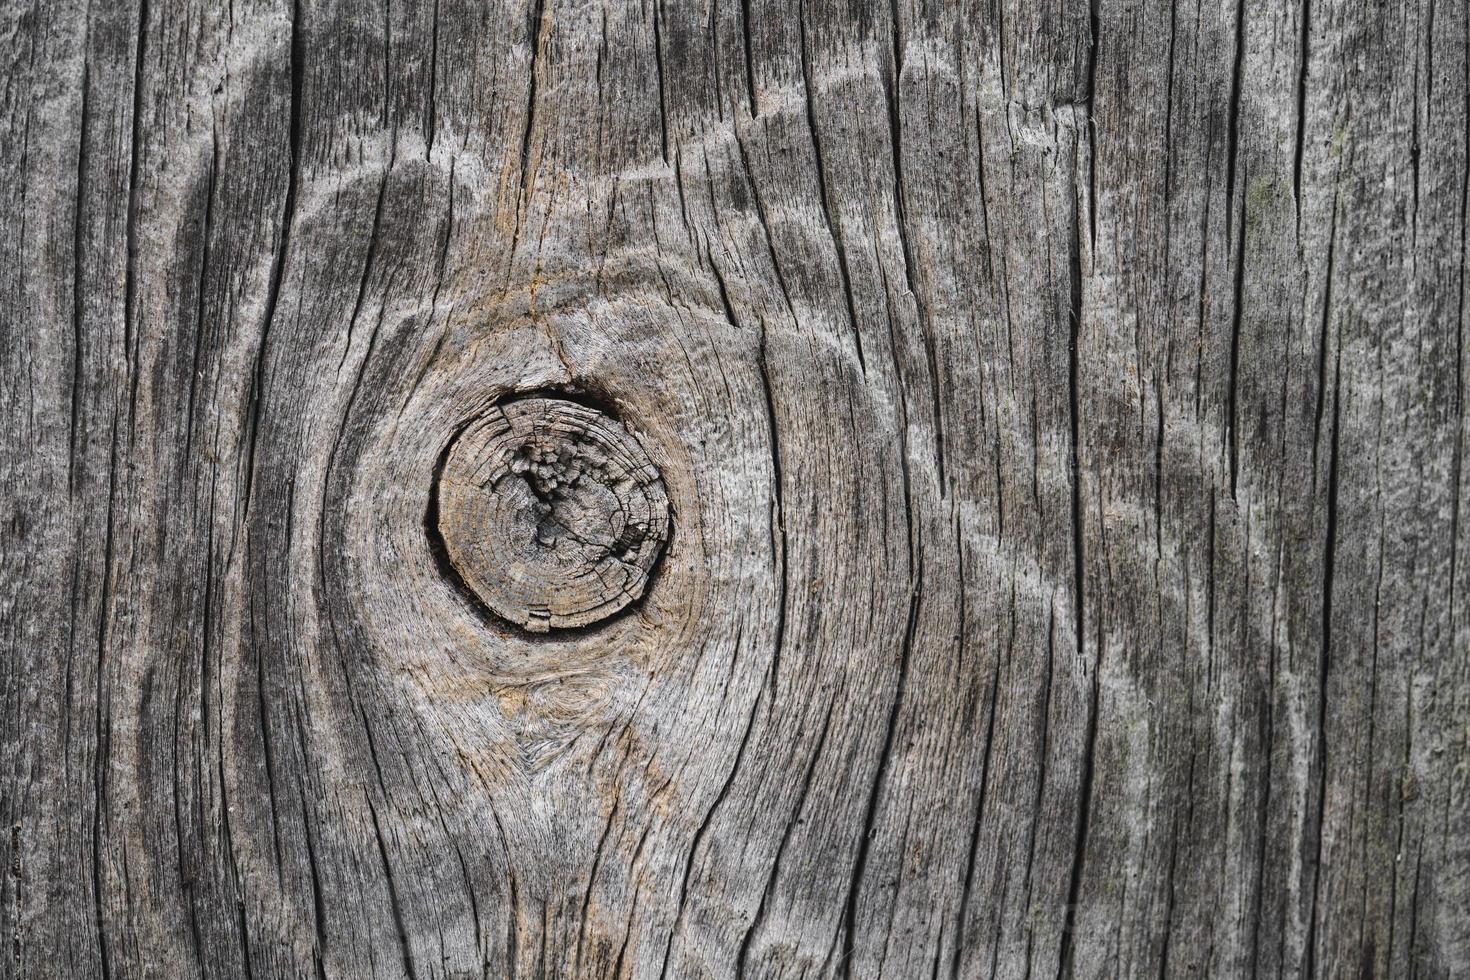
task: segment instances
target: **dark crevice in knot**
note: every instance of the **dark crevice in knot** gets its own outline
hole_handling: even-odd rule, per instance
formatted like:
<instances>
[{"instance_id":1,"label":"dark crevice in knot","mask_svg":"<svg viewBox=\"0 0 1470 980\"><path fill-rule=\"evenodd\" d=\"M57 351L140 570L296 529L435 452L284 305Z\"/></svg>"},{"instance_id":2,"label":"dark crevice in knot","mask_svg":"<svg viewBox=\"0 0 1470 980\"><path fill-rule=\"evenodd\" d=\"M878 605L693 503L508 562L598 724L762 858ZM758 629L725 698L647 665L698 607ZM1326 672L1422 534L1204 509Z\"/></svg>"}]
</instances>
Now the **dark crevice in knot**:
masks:
<instances>
[{"instance_id":1,"label":"dark crevice in knot","mask_svg":"<svg viewBox=\"0 0 1470 980\"><path fill-rule=\"evenodd\" d=\"M574 446L565 446L555 449L540 444L528 442L520 447L511 463L510 471L521 478L537 502L534 508L539 518L536 539L539 544L553 548L563 535L580 540L567 523L557 517L558 506L567 498L567 492L576 487L584 472L579 453Z\"/></svg>"},{"instance_id":2,"label":"dark crevice in knot","mask_svg":"<svg viewBox=\"0 0 1470 980\"><path fill-rule=\"evenodd\" d=\"M610 550L613 555L621 557L637 550L647 538L648 528L644 525L629 520L624 526L620 534L613 544Z\"/></svg>"}]
</instances>

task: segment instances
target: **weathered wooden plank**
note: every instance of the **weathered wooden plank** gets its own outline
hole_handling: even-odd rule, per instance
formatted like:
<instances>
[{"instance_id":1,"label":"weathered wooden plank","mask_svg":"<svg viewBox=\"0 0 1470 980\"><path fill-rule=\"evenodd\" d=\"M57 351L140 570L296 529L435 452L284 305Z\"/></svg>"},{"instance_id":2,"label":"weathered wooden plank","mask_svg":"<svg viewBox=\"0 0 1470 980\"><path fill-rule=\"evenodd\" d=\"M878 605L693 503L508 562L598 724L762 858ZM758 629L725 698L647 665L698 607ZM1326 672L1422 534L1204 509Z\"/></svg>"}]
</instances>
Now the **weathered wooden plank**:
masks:
<instances>
[{"instance_id":1,"label":"weathered wooden plank","mask_svg":"<svg viewBox=\"0 0 1470 980\"><path fill-rule=\"evenodd\" d=\"M1468 23L1460 4L950 3L278 2L136 5L13 4L5 10L3 314L0 735L0 933L5 975L813 976L1458 975L1470 961L1464 586ZM631 613L530 632L505 621L445 538L434 485L458 433L507 397L540 392L598 406L648 457L669 500L669 541Z\"/></svg>"}]
</instances>

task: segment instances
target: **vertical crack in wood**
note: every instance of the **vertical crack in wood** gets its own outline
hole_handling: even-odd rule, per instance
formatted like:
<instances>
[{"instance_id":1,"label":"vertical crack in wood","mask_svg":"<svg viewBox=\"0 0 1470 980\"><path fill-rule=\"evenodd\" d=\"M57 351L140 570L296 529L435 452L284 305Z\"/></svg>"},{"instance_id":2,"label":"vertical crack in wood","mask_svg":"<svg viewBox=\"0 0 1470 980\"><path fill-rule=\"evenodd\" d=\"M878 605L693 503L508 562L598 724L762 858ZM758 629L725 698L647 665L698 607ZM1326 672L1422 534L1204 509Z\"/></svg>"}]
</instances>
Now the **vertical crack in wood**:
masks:
<instances>
[{"instance_id":1,"label":"vertical crack in wood","mask_svg":"<svg viewBox=\"0 0 1470 980\"><path fill-rule=\"evenodd\" d=\"M1080 344L1084 313L1085 286L1081 258L1081 194L1074 176L1069 257L1070 289L1068 391L1070 438L1070 477L1072 556L1073 628L1077 665L1092 674L1083 737L1086 750L1081 764L1073 849L1058 961L1058 978L1073 975L1078 903L1080 898L1091 819L1094 769L1097 746L1102 643L1099 639L1093 664L1087 664L1085 644L1085 614L1086 574L1081 486L1082 471L1080 445ZM1096 201L1089 201L1089 211L1096 211ZM1053 631L1048 631L1049 644Z\"/></svg>"},{"instance_id":2,"label":"vertical crack in wood","mask_svg":"<svg viewBox=\"0 0 1470 980\"><path fill-rule=\"evenodd\" d=\"M1240 184L1246 184L1245 166L1238 163L1240 152L1239 123L1244 71L1246 36L1246 0L1237 0L1235 15L1235 50L1228 115L1226 178L1226 233L1228 253L1234 256L1234 290L1226 415L1227 419L1226 432L1231 498L1237 498L1239 444L1238 425L1239 342L1243 316L1245 247L1247 196L1241 195L1240 215L1237 219L1235 202L1238 166L1240 171ZM1233 233L1237 220L1240 226L1238 237Z\"/></svg>"},{"instance_id":3,"label":"vertical crack in wood","mask_svg":"<svg viewBox=\"0 0 1470 980\"><path fill-rule=\"evenodd\" d=\"M1323 573L1321 635L1317 682L1316 733L1313 762L1317 778L1314 813L1315 835L1312 865L1312 894L1303 951L1306 976L1317 976L1317 936L1322 910L1321 902L1323 841L1325 834L1328 779L1327 708L1328 685L1332 664L1332 635L1337 546L1339 448L1341 424L1341 344L1340 337L1335 356L1331 446L1329 455Z\"/></svg>"},{"instance_id":4,"label":"vertical crack in wood","mask_svg":"<svg viewBox=\"0 0 1470 980\"><path fill-rule=\"evenodd\" d=\"M788 547L784 498L784 478L781 460L781 447L778 423L766 359L766 335L763 327L759 347L758 365L767 416L772 470L771 479L774 512L771 523L773 556L778 577L778 593L776 627L769 676L774 699L778 690L782 649L784 645L789 592Z\"/></svg>"},{"instance_id":5,"label":"vertical crack in wood","mask_svg":"<svg viewBox=\"0 0 1470 980\"><path fill-rule=\"evenodd\" d=\"M85 225L84 210L87 202L86 183L88 158L90 65L84 50L80 89L79 132L75 192L73 237L72 350L69 433L68 438L67 487L69 494L75 492L75 469L77 453L77 436L81 421L82 376L84 361L84 339L85 299L83 254Z\"/></svg>"},{"instance_id":6,"label":"vertical crack in wood","mask_svg":"<svg viewBox=\"0 0 1470 980\"><path fill-rule=\"evenodd\" d=\"M923 594L923 563L921 559L917 566L917 577L911 589L907 622L902 640L895 687L886 722L883 741L876 770L868 796L863 825L846 901L843 920L843 934L842 974L845 980L850 980L856 951L856 937L858 906L866 873L876 821L892 758L896 731L908 684L910 665ZM922 556L922 531L919 550Z\"/></svg>"},{"instance_id":7,"label":"vertical crack in wood","mask_svg":"<svg viewBox=\"0 0 1470 980\"><path fill-rule=\"evenodd\" d=\"M1296 125L1293 167L1293 194L1296 205L1297 236L1300 241L1302 210L1302 183L1305 147L1307 100L1307 86L1310 62L1311 0L1300 0L1300 33L1298 43L1298 69L1296 83Z\"/></svg>"},{"instance_id":8,"label":"vertical crack in wood","mask_svg":"<svg viewBox=\"0 0 1470 980\"><path fill-rule=\"evenodd\" d=\"M741 29L744 57L746 91L750 117L753 121L759 117L757 91L754 74L753 35L753 21L751 13L751 0L740 0L741 18Z\"/></svg>"},{"instance_id":9,"label":"vertical crack in wood","mask_svg":"<svg viewBox=\"0 0 1470 980\"><path fill-rule=\"evenodd\" d=\"M825 223L837 261L849 325L852 333L861 375L866 379L866 365L843 233L840 225L834 217L833 197L827 181L821 138L814 111L815 84L809 57L806 23L806 0L799 0L797 14L807 127L810 134L814 160L813 172L816 179Z\"/></svg>"},{"instance_id":10,"label":"vertical crack in wood","mask_svg":"<svg viewBox=\"0 0 1470 980\"><path fill-rule=\"evenodd\" d=\"M288 132L288 170L278 244L271 267L249 395L246 430L246 470L243 482L243 513L248 515L253 495L257 447L265 390L266 372L271 330L279 301L295 218L303 139L302 117L305 43L302 22L301 0L293 0L289 60L290 100Z\"/></svg>"}]
</instances>

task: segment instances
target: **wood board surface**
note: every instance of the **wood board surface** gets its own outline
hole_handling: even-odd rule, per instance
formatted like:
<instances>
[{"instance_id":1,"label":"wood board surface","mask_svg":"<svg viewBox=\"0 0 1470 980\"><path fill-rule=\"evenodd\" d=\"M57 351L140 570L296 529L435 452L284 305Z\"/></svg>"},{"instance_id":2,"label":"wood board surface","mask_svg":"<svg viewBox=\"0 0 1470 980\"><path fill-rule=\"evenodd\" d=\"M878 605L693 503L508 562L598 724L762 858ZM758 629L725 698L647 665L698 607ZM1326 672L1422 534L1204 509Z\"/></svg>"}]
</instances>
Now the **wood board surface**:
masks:
<instances>
[{"instance_id":1,"label":"wood board surface","mask_svg":"<svg viewBox=\"0 0 1470 980\"><path fill-rule=\"evenodd\" d=\"M1467 85L1470 14L1462 3L803 0L30 1L0 11L0 495L0 975L22 977L767 977L1462 976L1470 967L1470 649L1466 594ZM658 569L628 613L540 635L504 623L450 574L435 543L434 474L460 430L512 396L585 399L617 419L658 469L671 517Z\"/></svg>"}]
</instances>

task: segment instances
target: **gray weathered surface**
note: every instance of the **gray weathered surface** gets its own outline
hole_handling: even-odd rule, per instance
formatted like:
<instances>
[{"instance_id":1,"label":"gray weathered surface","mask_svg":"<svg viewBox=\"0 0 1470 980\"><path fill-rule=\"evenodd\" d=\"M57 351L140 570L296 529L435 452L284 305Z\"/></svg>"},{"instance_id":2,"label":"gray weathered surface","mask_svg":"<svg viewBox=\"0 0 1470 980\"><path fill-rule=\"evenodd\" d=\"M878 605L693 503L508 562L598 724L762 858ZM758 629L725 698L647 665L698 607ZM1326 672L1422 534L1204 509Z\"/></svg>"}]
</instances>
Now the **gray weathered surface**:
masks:
<instances>
[{"instance_id":1,"label":"gray weathered surface","mask_svg":"<svg viewBox=\"0 0 1470 980\"><path fill-rule=\"evenodd\" d=\"M1460 1L834 3L829 0L242 0L20 1L0 12L0 433L0 973L9 976L629 976L633 977L1462 976L1470 969L1470 608L1466 587L1467 84L1470 13ZM460 427L506 393L581 389L618 408L664 476L674 527L658 576L637 610L593 630L538 636L495 629L442 572L424 525L435 465Z\"/></svg>"}]
</instances>

